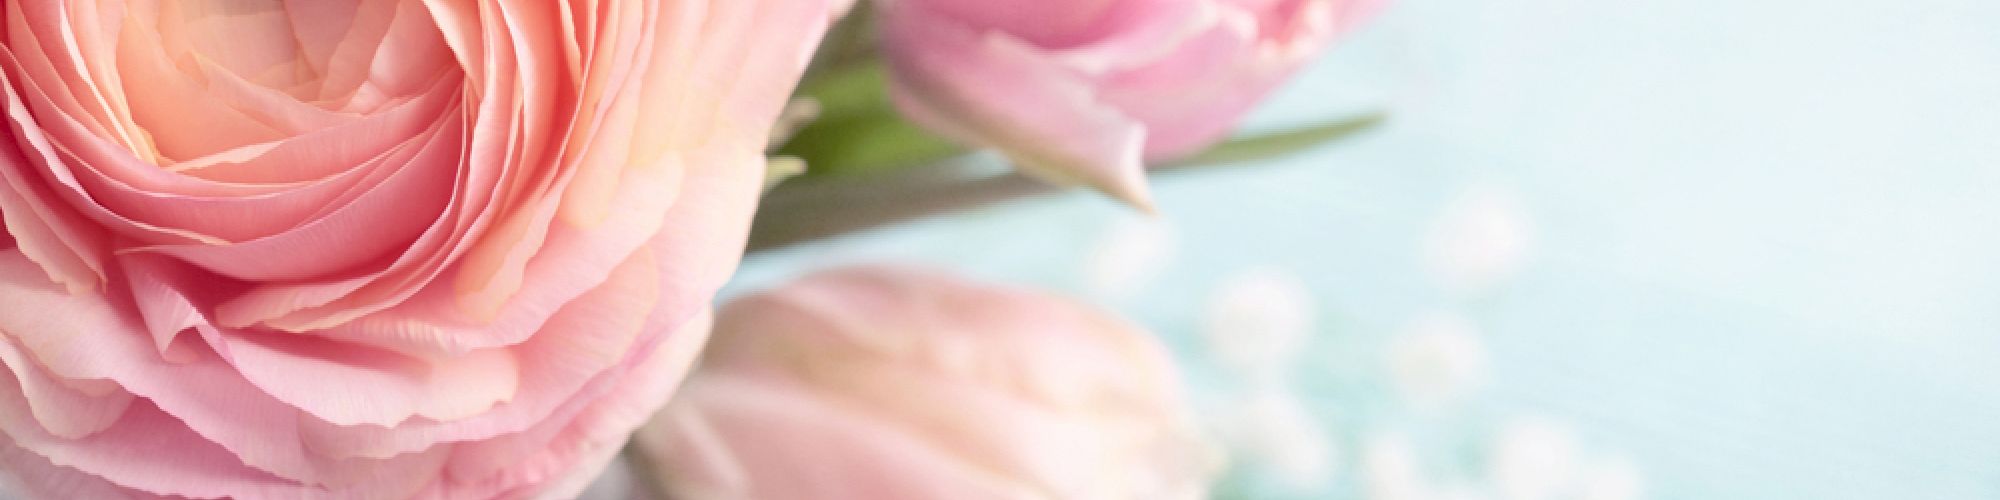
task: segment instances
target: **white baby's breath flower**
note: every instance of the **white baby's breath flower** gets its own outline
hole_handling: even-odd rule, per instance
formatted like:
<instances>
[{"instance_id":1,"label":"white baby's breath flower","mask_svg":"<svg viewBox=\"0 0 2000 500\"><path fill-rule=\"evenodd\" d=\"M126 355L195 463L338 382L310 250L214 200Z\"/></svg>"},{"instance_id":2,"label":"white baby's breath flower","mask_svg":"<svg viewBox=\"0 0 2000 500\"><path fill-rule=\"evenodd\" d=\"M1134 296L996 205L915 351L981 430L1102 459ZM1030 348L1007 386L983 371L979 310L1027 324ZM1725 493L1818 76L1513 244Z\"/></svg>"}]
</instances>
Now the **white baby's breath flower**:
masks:
<instances>
[{"instance_id":1,"label":"white baby's breath flower","mask_svg":"<svg viewBox=\"0 0 2000 500\"><path fill-rule=\"evenodd\" d=\"M1203 333L1211 353L1225 367L1244 377L1256 380L1269 379L1294 365L1314 326L1315 310L1311 292L1297 275L1271 270L1258 270L1240 273L1230 277L1214 292L1207 304Z\"/></svg>"},{"instance_id":2,"label":"white baby's breath flower","mask_svg":"<svg viewBox=\"0 0 2000 500\"><path fill-rule=\"evenodd\" d=\"M1457 402L1482 383L1486 374L1486 352L1475 325L1460 316L1448 313L1435 313L1420 317L1413 321L1401 335L1391 340L1387 348L1386 361L1398 389L1406 400L1423 407L1435 407Z\"/></svg>"},{"instance_id":3,"label":"white baby's breath flower","mask_svg":"<svg viewBox=\"0 0 2000 500\"><path fill-rule=\"evenodd\" d=\"M1643 478L1638 468L1629 461L1621 458L1609 458L1596 461L1588 466L1578 486L1577 500L1641 500L1643 496Z\"/></svg>"},{"instance_id":4,"label":"white baby's breath flower","mask_svg":"<svg viewBox=\"0 0 2000 500\"><path fill-rule=\"evenodd\" d=\"M1510 190L1491 186L1481 186L1468 189L1450 202L1433 227L1425 244L1425 267L1440 285L1453 292L1473 294L1485 292L1514 275L1527 259L1532 247L1532 224L1517 195Z\"/></svg>"},{"instance_id":5,"label":"white baby's breath flower","mask_svg":"<svg viewBox=\"0 0 2000 500\"><path fill-rule=\"evenodd\" d=\"M1391 433L1369 437L1363 449L1360 467L1365 495L1368 500L1429 500L1432 488L1424 480L1415 448L1406 436Z\"/></svg>"},{"instance_id":6,"label":"white baby's breath flower","mask_svg":"<svg viewBox=\"0 0 2000 500\"><path fill-rule=\"evenodd\" d=\"M1296 491L1320 491L1330 485L1338 465L1332 438L1323 423L1314 416L1294 392L1264 388L1254 392L1241 402L1238 416L1229 429L1231 445L1243 460L1256 463L1289 489Z\"/></svg>"},{"instance_id":7,"label":"white baby's breath flower","mask_svg":"<svg viewBox=\"0 0 2000 500\"><path fill-rule=\"evenodd\" d=\"M1520 419L1505 425L1497 435L1489 465L1489 479L1502 500L1552 500L1566 492L1578 476L1578 446L1572 432L1563 425L1539 419Z\"/></svg>"},{"instance_id":8,"label":"white baby's breath flower","mask_svg":"<svg viewBox=\"0 0 2000 500\"><path fill-rule=\"evenodd\" d=\"M1177 240L1171 224L1157 219L1134 216L1118 221L1108 228L1086 255L1082 271L1087 289L1101 297L1115 299L1129 298L1150 286L1155 278L1170 265L1177 247Z\"/></svg>"}]
</instances>

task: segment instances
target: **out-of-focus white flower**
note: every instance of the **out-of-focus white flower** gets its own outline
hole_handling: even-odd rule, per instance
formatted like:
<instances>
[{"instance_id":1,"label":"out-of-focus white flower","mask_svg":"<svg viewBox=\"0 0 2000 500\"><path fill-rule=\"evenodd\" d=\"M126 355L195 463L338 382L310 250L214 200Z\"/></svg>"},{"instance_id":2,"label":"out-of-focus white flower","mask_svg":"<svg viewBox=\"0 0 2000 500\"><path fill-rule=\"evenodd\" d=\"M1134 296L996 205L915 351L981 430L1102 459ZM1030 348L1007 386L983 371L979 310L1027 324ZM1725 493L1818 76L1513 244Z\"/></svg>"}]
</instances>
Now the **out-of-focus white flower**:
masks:
<instances>
[{"instance_id":1,"label":"out-of-focus white flower","mask_svg":"<svg viewBox=\"0 0 2000 500\"><path fill-rule=\"evenodd\" d=\"M1441 286L1458 293L1482 293L1513 276L1522 266L1532 249L1533 230L1531 221L1517 195L1508 189L1490 186L1478 186L1466 190L1447 206L1431 230L1425 248L1426 268Z\"/></svg>"},{"instance_id":2,"label":"out-of-focus white flower","mask_svg":"<svg viewBox=\"0 0 2000 500\"><path fill-rule=\"evenodd\" d=\"M1368 500L1429 500L1431 487L1425 481L1421 472L1416 450L1406 437L1399 434L1385 434L1369 438L1365 444L1360 464L1364 491Z\"/></svg>"},{"instance_id":3,"label":"out-of-focus white flower","mask_svg":"<svg viewBox=\"0 0 2000 500\"><path fill-rule=\"evenodd\" d=\"M1456 314L1436 313L1419 317L1411 323L1403 334L1391 340L1386 353L1387 364L1402 397L1418 406L1435 407L1457 402L1483 382L1486 375L1486 352L1475 325Z\"/></svg>"},{"instance_id":4,"label":"out-of-focus white flower","mask_svg":"<svg viewBox=\"0 0 2000 500\"><path fill-rule=\"evenodd\" d=\"M1440 488L1429 497L1432 500L1489 500L1492 496L1484 490L1460 484Z\"/></svg>"},{"instance_id":5,"label":"out-of-focus white flower","mask_svg":"<svg viewBox=\"0 0 2000 500\"><path fill-rule=\"evenodd\" d=\"M1337 459L1332 437L1325 427L1304 405L1297 395L1291 391L1268 388L1257 390L1241 401L1234 418L1226 424L1224 431L1231 446L1241 460L1254 463L1272 474L1272 478L1292 491L1320 491L1329 486L1336 472Z\"/></svg>"},{"instance_id":6,"label":"out-of-focus white flower","mask_svg":"<svg viewBox=\"0 0 2000 500\"><path fill-rule=\"evenodd\" d=\"M1214 292L1207 304L1203 333L1212 354L1225 367L1244 377L1254 380L1281 380L1280 375L1296 364L1300 351L1314 326L1315 308L1311 291L1296 275L1272 270L1255 270L1232 275Z\"/></svg>"},{"instance_id":7,"label":"out-of-focus white flower","mask_svg":"<svg viewBox=\"0 0 2000 500\"><path fill-rule=\"evenodd\" d=\"M1100 238L1085 257L1083 272L1086 287L1097 296L1112 299L1128 298L1143 290L1171 264L1178 244L1173 227L1167 222L1158 219L1133 216L1114 223Z\"/></svg>"},{"instance_id":8,"label":"out-of-focus white flower","mask_svg":"<svg viewBox=\"0 0 2000 500\"><path fill-rule=\"evenodd\" d=\"M1578 486L1577 500L1641 500L1643 496L1643 478L1638 468L1629 461L1618 458L1610 458L1596 461L1588 466Z\"/></svg>"},{"instance_id":9,"label":"out-of-focus white flower","mask_svg":"<svg viewBox=\"0 0 2000 500\"><path fill-rule=\"evenodd\" d=\"M1507 424L1500 430L1495 442L1489 467L1489 478L1499 497L1505 500L1547 500L1564 494L1578 476L1578 446L1572 432L1562 425L1538 419L1522 419Z\"/></svg>"}]
</instances>

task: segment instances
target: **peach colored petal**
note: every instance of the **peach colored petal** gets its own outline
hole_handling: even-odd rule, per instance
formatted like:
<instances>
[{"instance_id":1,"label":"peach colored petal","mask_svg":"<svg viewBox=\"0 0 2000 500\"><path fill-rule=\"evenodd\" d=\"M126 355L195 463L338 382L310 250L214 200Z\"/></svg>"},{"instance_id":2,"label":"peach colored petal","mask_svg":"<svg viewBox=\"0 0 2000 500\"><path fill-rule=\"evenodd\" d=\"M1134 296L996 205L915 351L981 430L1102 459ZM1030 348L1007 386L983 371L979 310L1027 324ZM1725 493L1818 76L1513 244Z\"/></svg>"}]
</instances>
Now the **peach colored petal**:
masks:
<instances>
[{"instance_id":1,"label":"peach colored petal","mask_svg":"<svg viewBox=\"0 0 2000 500\"><path fill-rule=\"evenodd\" d=\"M67 113L72 114L103 136L114 138L134 152L150 158L154 152L150 142L131 120L128 104L112 85L120 80L116 71L108 67L107 46L95 30L85 30L82 37L73 29L76 25L57 21L69 13L60 11L67 5L21 2L19 10L8 12L7 25L8 45L23 63L15 78L37 81L52 89ZM115 8L99 17L108 23L122 13ZM79 17L89 18L91 6L78 6ZM74 75L70 79L60 75Z\"/></svg>"},{"instance_id":2,"label":"peach colored petal","mask_svg":"<svg viewBox=\"0 0 2000 500\"><path fill-rule=\"evenodd\" d=\"M101 230L89 226L79 214L57 203L51 188L37 179L19 142L0 141L0 179L5 181L5 189L0 189L0 214L4 214L6 229L23 253L41 267L49 279L63 284L73 291L96 289L105 277L102 254L105 244ZM20 134L33 130L31 119L11 87L12 78L0 73L0 91L5 93L5 108L9 127ZM0 57L6 57L5 49L0 49ZM45 148L31 143L30 147ZM37 138L30 134L30 142Z\"/></svg>"},{"instance_id":3,"label":"peach colored petal","mask_svg":"<svg viewBox=\"0 0 2000 500\"><path fill-rule=\"evenodd\" d=\"M448 192L457 174L450 167L452 149L439 138L448 137L458 129L451 126L428 134L426 142L410 151L414 156L375 186L330 212L279 233L230 245L169 245L131 248L127 251L154 252L172 256L230 278L259 281L277 281L315 278L371 262L405 248L428 227L433 215L444 211L449 198L442 194Z\"/></svg>"},{"instance_id":4,"label":"peach colored petal","mask_svg":"<svg viewBox=\"0 0 2000 500\"><path fill-rule=\"evenodd\" d=\"M677 285L663 288L665 302L685 316L693 304L703 303L726 278L747 235L748 219L716 216L752 208L761 171L745 163L731 163L731 157L754 161L755 156L719 153L696 163L709 166L695 171L679 201L670 207L656 205L659 197L649 196L656 183L649 182L641 172L620 185L615 214L594 228L560 225L527 270L527 280L542 285L522 292L494 323L485 324L460 316L446 293L427 290L405 304L321 332L334 338L395 347L416 352L451 353L517 343L541 327L548 319L543 304L569 302L571 290L586 289L610 274L611 268L597 264L630 245L645 244L633 237L661 239L661 251L671 252L671 258L663 259L662 275ZM723 262L713 268L670 265L676 262ZM662 212L668 217L658 227L639 226Z\"/></svg>"},{"instance_id":5,"label":"peach colored petal","mask_svg":"<svg viewBox=\"0 0 2000 500\"><path fill-rule=\"evenodd\" d=\"M293 94L323 108L348 113L373 113L396 97L419 92L437 68L454 67L451 53L425 7L419 3L394 0L362 0L354 7L353 19L339 39L329 42L333 45L323 62L313 52L307 54L307 63L316 67L324 79L294 90ZM346 7L338 2L316 2L308 0L287 0L287 11L294 16L294 25L324 28L333 25L312 17L315 10ZM310 47L323 47L322 42L305 40L309 35L301 33L301 44Z\"/></svg>"}]
</instances>

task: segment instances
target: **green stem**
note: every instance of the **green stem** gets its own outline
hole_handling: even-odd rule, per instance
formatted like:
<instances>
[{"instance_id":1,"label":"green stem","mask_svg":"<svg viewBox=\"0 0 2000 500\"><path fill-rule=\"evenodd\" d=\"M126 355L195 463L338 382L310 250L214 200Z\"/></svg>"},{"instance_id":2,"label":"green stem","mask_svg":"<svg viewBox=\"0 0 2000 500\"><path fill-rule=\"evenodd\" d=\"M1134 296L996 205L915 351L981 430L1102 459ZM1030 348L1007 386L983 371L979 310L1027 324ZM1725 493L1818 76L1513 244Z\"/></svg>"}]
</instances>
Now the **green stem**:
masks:
<instances>
[{"instance_id":1,"label":"green stem","mask_svg":"<svg viewBox=\"0 0 2000 500\"><path fill-rule=\"evenodd\" d=\"M1015 174L981 175L977 166L961 159L925 167L899 169L870 175L802 177L777 185L764 198L750 237L750 251L768 250L887 225L934 214L967 210L1010 200L1057 192L1063 189ZM1370 113L1358 117L1292 130L1234 140L1185 160L1169 163L1153 169L1152 175L1171 175L1182 172L1252 164L1258 160L1297 153L1313 146L1349 137L1380 124L1385 119L1382 113Z\"/></svg>"}]
</instances>

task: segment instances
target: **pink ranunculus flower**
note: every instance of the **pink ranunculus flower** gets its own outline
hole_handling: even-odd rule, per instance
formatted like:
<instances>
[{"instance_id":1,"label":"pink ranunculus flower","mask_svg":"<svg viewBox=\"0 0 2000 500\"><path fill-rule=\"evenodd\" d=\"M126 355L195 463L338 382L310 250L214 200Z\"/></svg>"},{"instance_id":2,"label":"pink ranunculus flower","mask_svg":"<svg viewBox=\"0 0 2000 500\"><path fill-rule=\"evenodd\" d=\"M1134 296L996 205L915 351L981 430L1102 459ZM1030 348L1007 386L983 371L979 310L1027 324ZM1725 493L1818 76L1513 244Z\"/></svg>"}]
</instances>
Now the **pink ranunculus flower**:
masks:
<instances>
[{"instance_id":1,"label":"pink ranunculus flower","mask_svg":"<svg viewBox=\"0 0 2000 500\"><path fill-rule=\"evenodd\" d=\"M1251 107L1358 20L1375 11L1382 0L877 0L893 74L892 96L906 115L935 131L964 142L1000 149L1026 172L1058 183L1090 185L1135 205L1150 205L1144 179L1144 163L1193 154L1221 140Z\"/></svg>"},{"instance_id":2,"label":"pink ranunculus flower","mask_svg":"<svg viewBox=\"0 0 2000 500\"><path fill-rule=\"evenodd\" d=\"M719 313L715 338L688 384L635 438L658 469L658 479L673 498L880 500L957 499L1202 499L1218 462L1211 446L1192 431L1171 362L1157 340L1126 322L1072 302L1028 292L977 285L926 272L885 268L853 268L821 273L788 286L733 302Z\"/></svg>"},{"instance_id":3,"label":"pink ranunculus flower","mask_svg":"<svg viewBox=\"0 0 2000 500\"><path fill-rule=\"evenodd\" d=\"M8 0L0 15L0 210L6 234L0 245L0 464L33 498L512 498L573 496L671 392L705 341L712 294L735 267L759 190L768 133L828 19L827 0L202 0Z\"/></svg>"}]
</instances>

